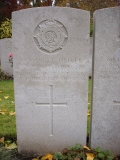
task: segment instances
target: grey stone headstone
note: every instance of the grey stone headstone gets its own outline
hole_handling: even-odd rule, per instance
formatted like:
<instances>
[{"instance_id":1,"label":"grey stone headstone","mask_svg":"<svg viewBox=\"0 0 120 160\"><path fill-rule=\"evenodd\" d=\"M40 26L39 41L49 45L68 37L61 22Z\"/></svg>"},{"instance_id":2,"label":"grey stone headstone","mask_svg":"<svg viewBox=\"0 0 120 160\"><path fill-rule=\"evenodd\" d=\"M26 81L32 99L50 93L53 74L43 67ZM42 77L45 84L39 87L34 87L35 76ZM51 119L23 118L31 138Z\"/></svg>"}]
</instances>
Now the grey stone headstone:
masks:
<instances>
[{"instance_id":1,"label":"grey stone headstone","mask_svg":"<svg viewBox=\"0 0 120 160\"><path fill-rule=\"evenodd\" d=\"M77 143L86 144L87 109L88 79L88 72L89 64L88 66L89 54L89 12L81 10L58 7L42 7L31 9L21 10L13 13L12 17L13 23L13 42L14 62L14 76L15 98L17 125L17 131L18 149L20 153L32 154L37 154L39 155L51 152L61 151L65 146L74 145Z\"/></svg>"},{"instance_id":2,"label":"grey stone headstone","mask_svg":"<svg viewBox=\"0 0 120 160\"><path fill-rule=\"evenodd\" d=\"M3 39L0 39L0 46L1 60L1 66L2 72L3 70L6 74L7 73L12 76L13 74L13 67L11 67L11 64L9 62L9 54L12 53L12 38L7 38Z\"/></svg>"},{"instance_id":3,"label":"grey stone headstone","mask_svg":"<svg viewBox=\"0 0 120 160\"><path fill-rule=\"evenodd\" d=\"M99 146L104 150L108 150L115 154L119 154L120 152L120 7L115 7L117 8L111 8L99 10L94 13L95 34L94 55L94 65L93 88L92 115L91 140L91 147L94 148Z\"/></svg>"},{"instance_id":4,"label":"grey stone headstone","mask_svg":"<svg viewBox=\"0 0 120 160\"><path fill-rule=\"evenodd\" d=\"M89 77L92 77L92 66L93 52L93 37L90 37L90 49L89 62Z\"/></svg>"}]
</instances>

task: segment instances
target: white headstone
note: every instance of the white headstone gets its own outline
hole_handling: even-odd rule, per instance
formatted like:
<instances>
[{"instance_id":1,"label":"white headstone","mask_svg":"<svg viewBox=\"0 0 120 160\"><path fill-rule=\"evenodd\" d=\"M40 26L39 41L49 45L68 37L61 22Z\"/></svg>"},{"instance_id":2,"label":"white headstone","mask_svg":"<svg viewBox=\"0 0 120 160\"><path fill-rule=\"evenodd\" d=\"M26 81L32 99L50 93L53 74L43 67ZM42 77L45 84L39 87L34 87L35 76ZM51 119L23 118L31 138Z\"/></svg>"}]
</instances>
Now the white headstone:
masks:
<instances>
[{"instance_id":1,"label":"white headstone","mask_svg":"<svg viewBox=\"0 0 120 160\"><path fill-rule=\"evenodd\" d=\"M93 52L93 37L90 37L90 49L89 62L89 77L92 77L92 66Z\"/></svg>"},{"instance_id":2,"label":"white headstone","mask_svg":"<svg viewBox=\"0 0 120 160\"><path fill-rule=\"evenodd\" d=\"M115 7L117 8L111 8L99 10L94 13L95 34L94 59L94 67L93 86L93 90L92 115L91 139L91 147L94 148L99 146L104 150L108 150L115 154L119 154L120 152L120 7Z\"/></svg>"},{"instance_id":3,"label":"white headstone","mask_svg":"<svg viewBox=\"0 0 120 160\"><path fill-rule=\"evenodd\" d=\"M61 151L65 146L74 145L77 143L86 144L87 109L88 76L89 42L89 12L81 10L58 7L42 7L31 9L21 10L13 13L13 36L14 68L15 103L16 108L17 128L17 134L18 148L20 153L32 154L44 154L50 152Z\"/></svg>"},{"instance_id":4,"label":"white headstone","mask_svg":"<svg viewBox=\"0 0 120 160\"><path fill-rule=\"evenodd\" d=\"M9 54L12 53L12 39L10 38L6 38L4 39L0 39L0 46L1 60L1 66L2 72L3 70L6 74L7 73L12 76L13 74L13 67L11 67L11 64L9 62Z\"/></svg>"}]
</instances>

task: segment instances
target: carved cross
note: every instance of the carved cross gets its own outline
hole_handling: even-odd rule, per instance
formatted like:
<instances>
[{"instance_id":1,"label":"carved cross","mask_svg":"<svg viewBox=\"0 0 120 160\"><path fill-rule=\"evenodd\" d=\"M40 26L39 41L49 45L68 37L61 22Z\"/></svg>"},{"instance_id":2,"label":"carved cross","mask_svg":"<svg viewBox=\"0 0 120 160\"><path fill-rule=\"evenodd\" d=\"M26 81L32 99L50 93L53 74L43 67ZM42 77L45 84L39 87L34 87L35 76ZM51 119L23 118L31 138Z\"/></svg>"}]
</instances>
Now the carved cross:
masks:
<instances>
[{"instance_id":1,"label":"carved cross","mask_svg":"<svg viewBox=\"0 0 120 160\"><path fill-rule=\"evenodd\" d=\"M50 85L50 97L49 101L51 102L47 103L41 103L35 102L36 106L40 106L49 107L50 105L50 136L53 136L53 107L57 106L58 107L65 106L66 108L67 104L68 103L53 103L53 85Z\"/></svg>"}]
</instances>

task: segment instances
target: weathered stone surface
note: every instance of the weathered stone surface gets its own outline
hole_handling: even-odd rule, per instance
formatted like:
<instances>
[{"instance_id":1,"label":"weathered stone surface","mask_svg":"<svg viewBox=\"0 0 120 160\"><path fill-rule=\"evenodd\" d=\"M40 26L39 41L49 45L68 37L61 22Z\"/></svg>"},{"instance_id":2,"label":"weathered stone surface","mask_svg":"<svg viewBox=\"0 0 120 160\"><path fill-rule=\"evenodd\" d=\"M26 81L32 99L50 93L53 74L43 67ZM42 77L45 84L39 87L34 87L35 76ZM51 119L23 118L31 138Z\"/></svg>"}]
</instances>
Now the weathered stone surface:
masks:
<instances>
[{"instance_id":1,"label":"weathered stone surface","mask_svg":"<svg viewBox=\"0 0 120 160\"><path fill-rule=\"evenodd\" d=\"M33 9L21 10L13 13L12 17L13 27L13 41L14 63L14 76L15 98L17 125L17 130L18 148L20 153L35 154L44 154L50 152L60 151L65 147L69 145L74 145L77 143L86 144L87 108L88 83L89 59L89 12L81 10L58 7L42 7Z\"/></svg>"},{"instance_id":2,"label":"weathered stone surface","mask_svg":"<svg viewBox=\"0 0 120 160\"><path fill-rule=\"evenodd\" d=\"M92 66L93 52L93 37L90 37L90 49L89 62L89 77L92 77Z\"/></svg>"},{"instance_id":3,"label":"weathered stone surface","mask_svg":"<svg viewBox=\"0 0 120 160\"><path fill-rule=\"evenodd\" d=\"M13 68L12 68L10 63L9 62L9 54L12 53L12 39L10 38L4 38L6 39L1 39L0 42L0 47L1 61L1 67L2 71L5 71L3 72L10 74L8 75L13 75Z\"/></svg>"},{"instance_id":4,"label":"weathered stone surface","mask_svg":"<svg viewBox=\"0 0 120 160\"><path fill-rule=\"evenodd\" d=\"M94 66L93 89L93 93L92 112L92 116L91 139L91 147L95 147L99 146L103 149L107 149L116 154L120 154L120 8L118 7L116 8L111 8L99 10L94 13L95 30L95 34L94 55Z\"/></svg>"}]
</instances>

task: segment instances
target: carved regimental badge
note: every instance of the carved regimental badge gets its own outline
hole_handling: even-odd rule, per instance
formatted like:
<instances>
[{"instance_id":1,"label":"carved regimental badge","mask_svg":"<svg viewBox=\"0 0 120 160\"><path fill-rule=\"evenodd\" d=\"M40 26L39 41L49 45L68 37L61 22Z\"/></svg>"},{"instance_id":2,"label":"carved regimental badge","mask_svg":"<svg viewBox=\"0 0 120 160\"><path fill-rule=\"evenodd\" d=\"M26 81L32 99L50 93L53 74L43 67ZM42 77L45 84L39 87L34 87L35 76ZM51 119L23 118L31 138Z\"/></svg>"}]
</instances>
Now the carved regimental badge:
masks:
<instances>
[{"instance_id":1,"label":"carved regimental badge","mask_svg":"<svg viewBox=\"0 0 120 160\"><path fill-rule=\"evenodd\" d=\"M34 38L35 42L39 49L47 53L51 53L49 54L55 53L59 51L63 48L67 41L68 37L68 35L65 27L59 22L55 20L46 20L42 22L36 27L35 31L35 35Z\"/></svg>"}]
</instances>

